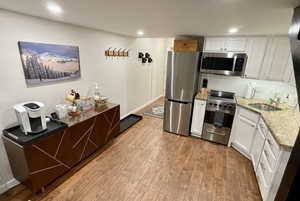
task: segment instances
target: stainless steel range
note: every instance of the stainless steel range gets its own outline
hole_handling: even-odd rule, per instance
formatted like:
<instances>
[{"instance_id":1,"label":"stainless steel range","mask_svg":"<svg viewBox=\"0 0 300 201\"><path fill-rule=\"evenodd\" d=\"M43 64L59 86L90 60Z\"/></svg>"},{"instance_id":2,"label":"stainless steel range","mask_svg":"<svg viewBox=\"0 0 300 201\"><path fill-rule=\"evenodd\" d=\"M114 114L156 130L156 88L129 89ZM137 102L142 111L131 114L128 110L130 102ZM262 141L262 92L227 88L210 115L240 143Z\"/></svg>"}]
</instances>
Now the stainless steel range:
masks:
<instances>
[{"instance_id":1,"label":"stainless steel range","mask_svg":"<svg viewBox=\"0 0 300 201\"><path fill-rule=\"evenodd\" d=\"M219 91L211 90L207 102L204 121L204 125L202 134L202 138L207 140L226 145L228 144L236 108L235 95L234 93L228 92Z\"/></svg>"}]
</instances>

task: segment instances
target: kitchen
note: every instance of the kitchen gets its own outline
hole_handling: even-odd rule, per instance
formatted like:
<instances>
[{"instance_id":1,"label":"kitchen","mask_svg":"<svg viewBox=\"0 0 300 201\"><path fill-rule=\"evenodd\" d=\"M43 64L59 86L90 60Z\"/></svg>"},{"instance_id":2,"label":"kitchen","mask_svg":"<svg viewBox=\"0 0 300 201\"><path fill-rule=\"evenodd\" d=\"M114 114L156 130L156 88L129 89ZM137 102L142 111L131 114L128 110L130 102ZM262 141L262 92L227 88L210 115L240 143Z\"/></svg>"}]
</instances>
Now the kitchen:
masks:
<instances>
[{"instance_id":1,"label":"kitchen","mask_svg":"<svg viewBox=\"0 0 300 201\"><path fill-rule=\"evenodd\" d=\"M266 201L283 200L281 181L286 181L285 169L289 169L289 160L298 134L300 119L296 83L294 71L293 53L288 30L276 33L276 28L254 34L242 27L231 27L220 33L211 28L209 33L194 34L186 29L186 33L164 34L162 26L160 34L149 35L140 29L131 37L123 36L127 27L120 31L114 30L117 34L81 27L85 22L77 23L59 18L64 15L68 16L67 12L50 18L40 13L32 13L23 5L4 3L0 12L4 29L3 44L7 49L2 58L6 65L14 67L2 71L1 84L4 95L17 90L17 95L8 95L2 99L4 107L0 110L3 147L1 143L0 200L45 200L49 199L64 200L164 200L261 200ZM57 44L67 45L78 57L66 60L57 60L60 66L76 61L80 64L79 71L64 74L49 70L45 64L38 67L40 74L29 72L43 58L51 58L52 54L41 54L47 49L60 53L56 48L65 48ZM38 116L44 122L37 134L26 136L26 117L17 113L28 112L30 129L37 129L30 121L31 116ZM58 108L57 114L68 112L59 129L49 124L49 114ZM136 124L120 133L118 129L126 118L139 118ZM24 50L29 48L34 49L41 46L39 59L27 62L32 52ZM54 74L56 79L69 76L77 77L79 72L79 77L52 83L48 82ZM148 110L153 112L153 107L166 116L157 118L146 114ZM292 18L291 5L287 22L282 29L287 28ZM85 111L84 107L94 105L97 110ZM16 123L21 125L22 132L15 133ZM9 79L16 79L16 85L8 85ZM102 28L109 31L112 27ZM17 140L10 134L16 134ZM236 186L236 193L232 190Z\"/></svg>"},{"instance_id":2,"label":"kitchen","mask_svg":"<svg viewBox=\"0 0 300 201\"><path fill-rule=\"evenodd\" d=\"M166 90L164 126L165 131L182 135L189 135L231 147L250 160L253 165L263 200L274 200L280 184L294 144L297 137L300 118L297 105L295 86L292 58L288 37L240 37L230 38L211 37L205 38L205 42L195 40L194 42L199 43L200 55L203 49L200 73L188 71L183 71L182 61L186 60L189 55L185 52L196 46L193 41L181 40L174 40L174 53L169 53ZM197 92L189 89L193 87L186 87L188 82L197 86L197 77L191 78L195 74L199 75L202 88L195 98L193 109L187 101L190 95ZM185 68L197 69L197 65L185 62ZM188 116L192 116L191 125L185 120ZM270 81L283 81L281 88L278 83ZM182 79L187 76L189 80ZM204 43L204 48L200 45ZM238 76L236 78L230 76Z\"/></svg>"}]
</instances>

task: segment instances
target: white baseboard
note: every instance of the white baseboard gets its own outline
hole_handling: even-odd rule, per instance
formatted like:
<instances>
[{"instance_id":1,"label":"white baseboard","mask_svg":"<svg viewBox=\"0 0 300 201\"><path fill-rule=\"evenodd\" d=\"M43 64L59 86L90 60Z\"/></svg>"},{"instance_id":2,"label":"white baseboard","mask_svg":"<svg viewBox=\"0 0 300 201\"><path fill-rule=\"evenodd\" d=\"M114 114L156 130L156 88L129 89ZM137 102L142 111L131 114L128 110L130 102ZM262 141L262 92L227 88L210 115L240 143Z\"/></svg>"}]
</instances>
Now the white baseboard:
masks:
<instances>
[{"instance_id":1,"label":"white baseboard","mask_svg":"<svg viewBox=\"0 0 300 201\"><path fill-rule=\"evenodd\" d=\"M249 154L247 154L247 151L241 146L237 143L233 142L231 144L232 147L248 159L251 160L251 158Z\"/></svg>"},{"instance_id":2,"label":"white baseboard","mask_svg":"<svg viewBox=\"0 0 300 201\"><path fill-rule=\"evenodd\" d=\"M0 194L1 194L12 188L20 183L19 181L18 181L14 178L10 180L6 183L1 185L0 186Z\"/></svg>"},{"instance_id":3,"label":"white baseboard","mask_svg":"<svg viewBox=\"0 0 300 201\"><path fill-rule=\"evenodd\" d=\"M6 184L2 184L1 186L0 184L0 195L3 193L8 190Z\"/></svg>"},{"instance_id":4,"label":"white baseboard","mask_svg":"<svg viewBox=\"0 0 300 201\"><path fill-rule=\"evenodd\" d=\"M139 111L145 107L151 104L159 99L163 97L163 95L161 95L147 102L141 106L137 108L122 116L121 119L122 119L129 115L133 113L135 113Z\"/></svg>"}]
</instances>

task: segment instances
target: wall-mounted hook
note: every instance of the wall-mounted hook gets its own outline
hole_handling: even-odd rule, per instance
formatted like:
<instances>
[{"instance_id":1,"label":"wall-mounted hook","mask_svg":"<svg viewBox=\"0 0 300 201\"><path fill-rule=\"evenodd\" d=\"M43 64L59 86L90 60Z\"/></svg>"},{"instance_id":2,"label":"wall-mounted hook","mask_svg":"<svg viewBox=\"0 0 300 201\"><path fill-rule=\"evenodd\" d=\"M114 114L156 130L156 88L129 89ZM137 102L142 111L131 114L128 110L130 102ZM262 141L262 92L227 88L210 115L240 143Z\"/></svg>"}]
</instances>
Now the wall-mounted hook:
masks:
<instances>
[{"instance_id":1,"label":"wall-mounted hook","mask_svg":"<svg viewBox=\"0 0 300 201\"><path fill-rule=\"evenodd\" d=\"M116 47L113 51L113 56L119 56L117 49Z\"/></svg>"},{"instance_id":2,"label":"wall-mounted hook","mask_svg":"<svg viewBox=\"0 0 300 201\"><path fill-rule=\"evenodd\" d=\"M118 55L120 56L124 56L124 50L123 48L120 48L118 51ZM121 51L122 49L123 49L123 51Z\"/></svg>"},{"instance_id":3,"label":"wall-mounted hook","mask_svg":"<svg viewBox=\"0 0 300 201\"><path fill-rule=\"evenodd\" d=\"M138 58L140 59L144 57L144 54L141 52L138 53Z\"/></svg>"},{"instance_id":4,"label":"wall-mounted hook","mask_svg":"<svg viewBox=\"0 0 300 201\"><path fill-rule=\"evenodd\" d=\"M109 52L111 48L112 47L108 48L109 49L105 50L105 56L109 56Z\"/></svg>"},{"instance_id":5,"label":"wall-mounted hook","mask_svg":"<svg viewBox=\"0 0 300 201\"><path fill-rule=\"evenodd\" d=\"M124 56L128 57L129 55L129 50L131 49L124 49ZM126 51L125 52L125 50L126 50Z\"/></svg>"},{"instance_id":6,"label":"wall-mounted hook","mask_svg":"<svg viewBox=\"0 0 300 201\"><path fill-rule=\"evenodd\" d=\"M113 50L112 49L111 51L112 47L110 47L108 53L109 53L108 56L113 56L114 54Z\"/></svg>"}]
</instances>

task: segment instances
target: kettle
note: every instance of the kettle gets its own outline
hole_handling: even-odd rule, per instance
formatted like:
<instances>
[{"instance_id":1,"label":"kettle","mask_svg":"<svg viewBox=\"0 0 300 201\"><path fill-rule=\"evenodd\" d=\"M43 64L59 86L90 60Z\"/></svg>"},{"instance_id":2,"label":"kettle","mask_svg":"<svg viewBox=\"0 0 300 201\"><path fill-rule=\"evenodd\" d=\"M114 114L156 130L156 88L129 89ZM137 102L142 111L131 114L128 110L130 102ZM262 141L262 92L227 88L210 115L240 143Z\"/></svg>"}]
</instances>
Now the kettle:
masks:
<instances>
[{"instance_id":1,"label":"kettle","mask_svg":"<svg viewBox=\"0 0 300 201\"><path fill-rule=\"evenodd\" d=\"M256 88L254 87L252 83L248 83L245 93L244 97L248 99L250 99L254 98L256 92Z\"/></svg>"}]
</instances>

